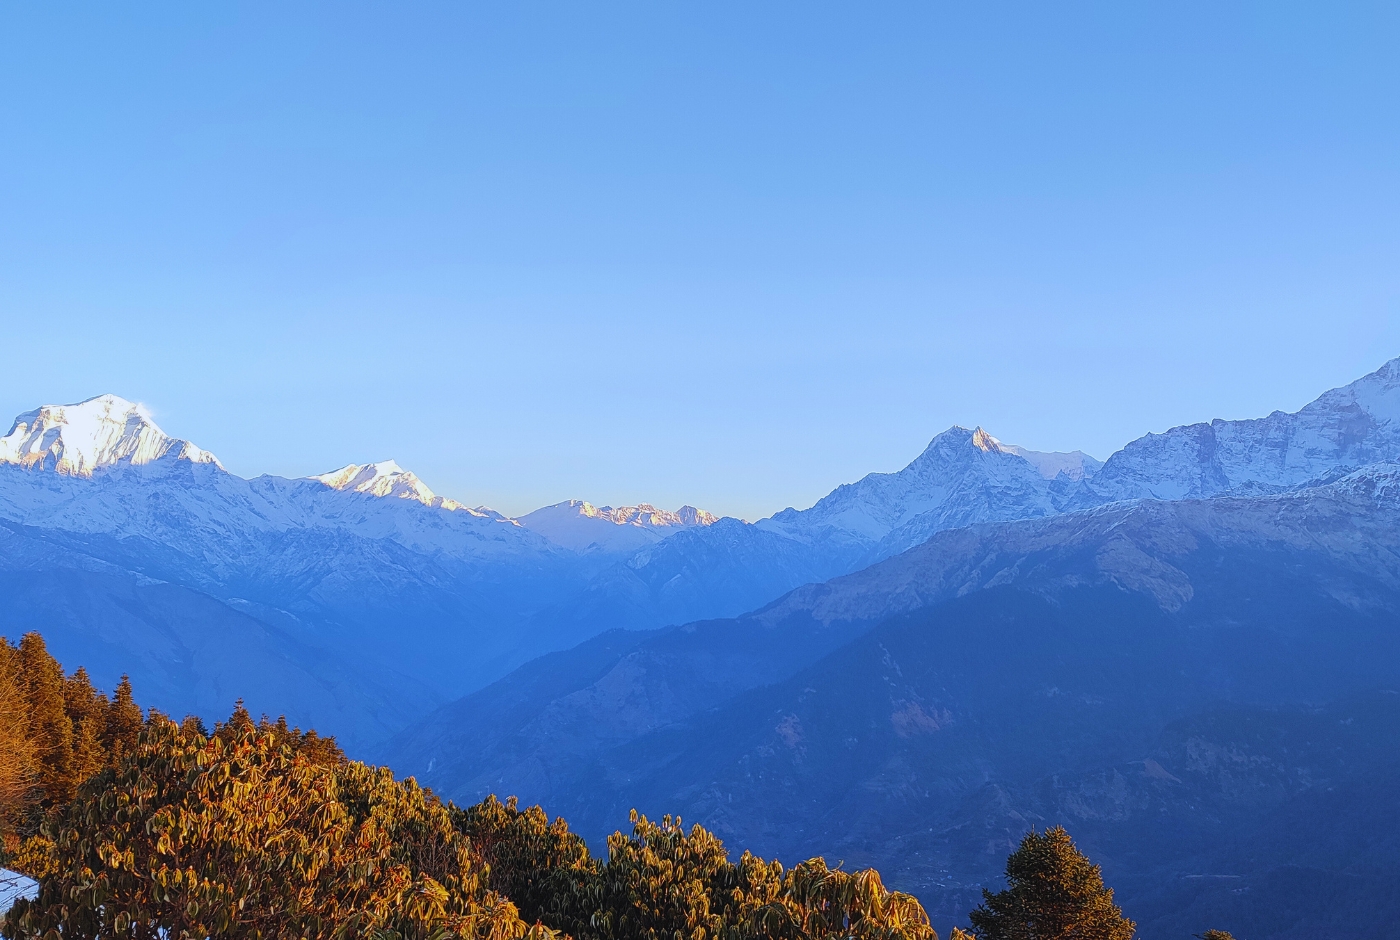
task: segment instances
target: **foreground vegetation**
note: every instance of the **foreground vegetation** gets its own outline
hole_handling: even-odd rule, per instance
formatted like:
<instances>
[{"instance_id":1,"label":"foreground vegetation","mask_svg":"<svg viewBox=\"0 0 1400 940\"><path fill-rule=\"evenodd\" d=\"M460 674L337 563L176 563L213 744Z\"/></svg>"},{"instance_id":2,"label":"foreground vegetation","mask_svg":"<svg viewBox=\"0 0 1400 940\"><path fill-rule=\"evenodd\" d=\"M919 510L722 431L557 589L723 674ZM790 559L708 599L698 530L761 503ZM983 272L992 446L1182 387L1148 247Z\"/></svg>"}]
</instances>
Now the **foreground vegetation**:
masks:
<instances>
[{"instance_id":1,"label":"foreground vegetation","mask_svg":"<svg viewBox=\"0 0 1400 940\"><path fill-rule=\"evenodd\" d=\"M745 853L734 863L715 835L667 816L657 823L633 812L631 832L610 836L606 861L595 857L562 819L492 797L465 809L442 803L411 780L347 759L332 740L264 719L255 722L240 704L228 722L209 730L195 717L178 723L154 711L143 717L125 679L110 700L94 690L81 670L68 677L32 633L15 646L0 640L0 809L7 865L39 879L38 899L18 902L0 928L7 938L326 938L535 940L566 935L581 940L937 940L923 909L914 897L886 889L875 870L845 872L815 858L790 868ZM1134 932L1094 867L1061 829L1029 834L1007 864L1008 889L987 896L970 920L980 940L1128 940Z\"/></svg>"}]
</instances>

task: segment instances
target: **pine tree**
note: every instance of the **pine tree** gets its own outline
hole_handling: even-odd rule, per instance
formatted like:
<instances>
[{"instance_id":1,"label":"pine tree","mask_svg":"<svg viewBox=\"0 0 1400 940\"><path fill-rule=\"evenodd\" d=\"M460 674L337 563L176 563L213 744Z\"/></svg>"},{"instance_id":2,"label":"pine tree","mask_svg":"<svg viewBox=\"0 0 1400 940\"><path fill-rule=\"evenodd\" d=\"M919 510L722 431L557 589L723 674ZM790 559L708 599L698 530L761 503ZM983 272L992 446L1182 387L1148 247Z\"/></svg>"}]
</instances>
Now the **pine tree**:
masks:
<instances>
[{"instance_id":1,"label":"pine tree","mask_svg":"<svg viewBox=\"0 0 1400 940\"><path fill-rule=\"evenodd\" d=\"M102 739L103 747L108 756L109 767L117 767L125 755L135 750L143 724L142 711L134 701L129 678L123 674L107 710L104 733Z\"/></svg>"},{"instance_id":2,"label":"pine tree","mask_svg":"<svg viewBox=\"0 0 1400 940\"><path fill-rule=\"evenodd\" d=\"M180 727L182 732L189 736L209 737L209 732L207 727L201 718L197 715L189 714L180 723Z\"/></svg>"},{"instance_id":3,"label":"pine tree","mask_svg":"<svg viewBox=\"0 0 1400 940\"><path fill-rule=\"evenodd\" d=\"M48 652L41 636L33 632L23 635L19 649L20 666L24 687L30 733L40 763L39 784L49 804L62 804L72 799L78 783L73 766L73 726L65 707L63 674L60 665Z\"/></svg>"},{"instance_id":4,"label":"pine tree","mask_svg":"<svg viewBox=\"0 0 1400 940\"><path fill-rule=\"evenodd\" d=\"M1103 884L1100 869L1080 853L1065 830L1057 826L1042 834L1030 831L1006 863L1007 889L994 894L984 889L984 903L969 915L978 940L1130 940L1136 927L1113 902L1113 892Z\"/></svg>"},{"instance_id":5,"label":"pine tree","mask_svg":"<svg viewBox=\"0 0 1400 940\"><path fill-rule=\"evenodd\" d=\"M0 637L0 835L10 835L25 816L37 781L36 759L29 735L28 710L20 672L19 651Z\"/></svg>"},{"instance_id":6,"label":"pine tree","mask_svg":"<svg viewBox=\"0 0 1400 940\"><path fill-rule=\"evenodd\" d=\"M65 710L72 724L73 734L71 776L79 784L107 765L107 756L101 740L106 731L106 719L109 706L106 698L93 687L84 668L80 667L64 683Z\"/></svg>"}]
</instances>

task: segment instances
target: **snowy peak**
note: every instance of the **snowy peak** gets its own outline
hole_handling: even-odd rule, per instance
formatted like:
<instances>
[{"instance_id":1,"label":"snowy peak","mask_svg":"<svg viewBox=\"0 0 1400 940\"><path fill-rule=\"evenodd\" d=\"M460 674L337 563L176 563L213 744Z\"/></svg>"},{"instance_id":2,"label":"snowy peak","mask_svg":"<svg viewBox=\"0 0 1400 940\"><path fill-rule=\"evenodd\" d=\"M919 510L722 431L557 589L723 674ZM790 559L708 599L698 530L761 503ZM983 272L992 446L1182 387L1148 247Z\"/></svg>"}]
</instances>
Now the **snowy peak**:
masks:
<instances>
[{"instance_id":1,"label":"snowy peak","mask_svg":"<svg viewBox=\"0 0 1400 940\"><path fill-rule=\"evenodd\" d=\"M1002 448L999 441L986 432L979 426L972 432L971 441L972 446L983 452L989 452L993 451L1000 452Z\"/></svg>"},{"instance_id":2,"label":"snowy peak","mask_svg":"<svg viewBox=\"0 0 1400 940\"><path fill-rule=\"evenodd\" d=\"M351 464L332 472L308 478L336 490L362 494L376 497L408 499L430 507L451 510L466 509L464 505L453 500L438 496L412 472L404 470L393 459L361 465Z\"/></svg>"},{"instance_id":3,"label":"snowy peak","mask_svg":"<svg viewBox=\"0 0 1400 940\"><path fill-rule=\"evenodd\" d=\"M910 474L916 475L930 468L946 469L951 466L973 466L988 460L1000 463L1008 460L1019 465L1018 452L1024 449L1003 443L979 426L973 429L955 425L934 437L921 454L902 470L894 474L871 474L870 477L895 476Z\"/></svg>"},{"instance_id":4,"label":"snowy peak","mask_svg":"<svg viewBox=\"0 0 1400 940\"><path fill-rule=\"evenodd\" d=\"M713 525L719 519L710 512L687 505L681 507L674 515L679 520L679 524L685 526L706 526Z\"/></svg>"},{"instance_id":5,"label":"snowy peak","mask_svg":"<svg viewBox=\"0 0 1400 940\"><path fill-rule=\"evenodd\" d=\"M142 465L166 458L181 459L222 467L214 456L187 441L169 437L157 426L145 407L113 395L102 395L77 404L63 405L46 405L17 417L7 435L0 439L0 463L88 478L97 470L123 464Z\"/></svg>"},{"instance_id":6,"label":"snowy peak","mask_svg":"<svg viewBox=\"0 0 1400 940\"><path fill-rule=\"evenodd\" d=\"M648 503L641 503L635 506L612 507L608 506L597 507L587 501L569 500L531 512L519 520L529 525L549 518L554 519L575 518L613 524L640 527L674 527L679 526L710 525L717 521L717 517L706 511L687 505L674 512L661 510Z\"/></svg>"},{"instance_id":7,"label":"snowy peak","mask_svg":"<svg viewBox=\"0 0 1400 940\"><path fill-rule=\"evenodd\" d=\"M716 521L716 517L709 513L691 506L684 506L676 512L661 510L648 503L643 503L629 507L595 507L585 501L569 501L577 506L579 516L607 521L617 525L628 525L646 527L669 527L695 525L710 525Z\"/></svg>"},{"instance_id":8,"label":"snowy peak","mask_svg":"<svg viewBox=\"0 0 1400 940\"><path fill-rule=\"evenodd\" d=\"M674 512L661 510L647 503L624 507L596 506L583 500L569 500L533 511L516 521L563 547L578 551L598 550L609 551L630 551L655 541L683 528L712 525L718 519L713 514L687 505Z\"/></svg>"},{"instance_id":9,"label":"snowy peak","mask_svg":"<svg viewBox=\"0 0 1400 940\"><path fill-rule=\"evenodd\" d=\"M1074 506L1088 506L1116 500L1143 498L1173 499L1210 497L1226 493L1266 493L1318 482L1370 464L1400 460L1400 358L1348 385L1328 391L1296 413L1275 412L1261 419L1220 420L1176 427L1159 434L1147 434L1116 452L1077 497Z\"/></svg>"},{"instance_id":10,"label":"snowy peak","mask_svg":"<svg viewBox=\"0 0 1400 940\"><path fill-rule=\"evenodd\" d=\"M1063 474L1066 479L1077 481L1091 477L1104 463L1081 451L1063 452L1042 452L1034 451L1014 445L999 444L1001 451L1021 457L1031 463L1046 480L1054 480Z\"/></svg>"},{"instance_id":11,"label":"snowy peak","mask_svg":"<svg viewBox=\"0 0 1400 940\"><path fill-rule=\"evenodd\" d=\"M942 462L967 452L967 444L973 450L992 457L1003 456L1018 457L1028 462L1045 480L1054 480L1062 474L1069 480L1080 480L1090 477L1102 466L1102 462L1082 451L1062 452L1040 452L1002 442L979 426L971 431L958 425L934 437L923 454Z\"/></svg>"},{"instance_id":12,"label":"snowy peak","mask_svg":"<svg viewBox=\"0 0 1400 940\"><path fill-rule=\"evenodd\" d=\"M1298 412L1299 418L1326 415L1350 415L1359 420L1351 427L1339 430L1353 432L1349 435L1339 435L1338 443L1344 446L1355 443L1358 437L1371 427L1393 427L1400 418L1400 357L1383 364L1380 369L1349 384L1326 392Z\"/></svg>"},{"instance_id":13,"label":"snowy peak","mask_svg":"<svg viewBox=\"0 0 1400 940\"><path fill-rule=\"evenodd\" d=\"M922 541L935 531L983 521L1038 517L1055 511L1053 492L1058 472L1046 473L1055 461L1044 455L1003 444L983 429L955 426L935 436L919 457L897 473L873 473L852 484L843 485L805 511L786 510L759 524L805 540L836 538L879 550L881 557ZM1038 464L1031 456L1048 458Z\"/></svg>"}]
</instances>

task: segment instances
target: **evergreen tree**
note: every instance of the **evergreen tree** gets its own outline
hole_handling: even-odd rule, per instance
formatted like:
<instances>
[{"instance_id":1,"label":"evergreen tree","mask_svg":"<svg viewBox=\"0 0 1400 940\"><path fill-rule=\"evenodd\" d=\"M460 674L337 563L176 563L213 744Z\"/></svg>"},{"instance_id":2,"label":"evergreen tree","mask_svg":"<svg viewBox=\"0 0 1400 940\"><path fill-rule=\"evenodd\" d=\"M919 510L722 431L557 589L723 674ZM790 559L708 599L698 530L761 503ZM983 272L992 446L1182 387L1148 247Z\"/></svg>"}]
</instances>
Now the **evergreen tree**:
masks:
<instances>
[{"instance_id":1,"label":"evergreen tree","mask_svg":"<svg viewBox=\"0 0 1400 940\"><path fill-rule=\"evenodd\" d=\"M144 721L140 707L135 704L129 677L123 674L108 706L102 743L111 767L117 767L124 756L135 750Z\"/></svg>"},{"instance_id":2,"label":"evergreen tree","mask_svg":"<svg viewBox=\"0 0 1400 940\"><path fill-rule=\"evenodd\" d=\"M413 781L396 782L388 771L349 761L333 739L264 717L256 723L242 703L212 733L194 715L177 724L153 710L144 720L125 676L108 702L81 668L68 678L35 633L17 647L0 637L0 826L12 866L42 881L38 901L20 903L0 929L9 938L207 936L235 938L365 936L383 940L546 940L558 929L580 940L937 940L922 908L914 898L885 889L876 871L833 871L819 858L785 869L746 853L734 864L715 835L667 816L657 824L633 812L631 835L613 834L606 863L599 863L563 820L491 798L465 810L443 806Z\"/></svg>"},{"instance_id":3,"label":"evergreen tree","mask_svg":"<svg viewBox=\"0 0 1400 940\"><path fill-rule=\"evenodd\" d=\"M670 940L673 936L701 940L718 937L725 922L722 894L730 866L721 840L697 825L688 833L679 819L666 816L659 825L632 811L633 834L630 838L619 832L608 838L609 859L595 892L600 904L592 919L601 936L645 940Z\"/></svg>"},{"instance_id":4,"label":"evergreen tree","mask_svg":"<svg viewBox=\"0 0 1400 940\"><path fill-rule=\"evenodd\" d=\"M101 739L106 732L106 722L109 705L105 697L93 687L84 668L80 667L64 683L65 710L73 727L71 774L76 783L81 783L107 765L107 755Z\"/></svg>"},{"instance_id":5,"label":"evergreen tree","mask_svg":"<svg viewBox=\"0 0 1400 940\"><path fill-rule=\"evenodd\" d=\"M1130 940L1136 927L1113 902L1113 892L1103 884L1100 869L1080 853L1065 830L1057 826L1041 834L1031 830L1007 860L1006 871L1007 889L994 894L984 889L984 903L969 915L978 940Z\"/></svg>"},{"instance_id":6,"label":"evergreen tree","mask_svg":"<svg viewBox=\"0 0 1400 940\"><path fill-rule=\"evenodd\" d=\"M18 650L0 637L0 835L11 836L27 813L38 778L36 757L29 734L28 710L21 674Z\"/></svg>"},{"instance_id":7,"label":"evergreen tree","mask_svg":"<svg viewBox=\"0 0 1400 940\"><path fill-rule=\"evenodd\" d=\"M20 837L33 837L46 809L58 808L73 798L81 784L103 768L115 765L114 744L118 753L134 747L142 725L140 710L132 700L130 683L124 678L115 703L94 688L84 668L65 678L61 665L49 654L39 634L26 634L17 647L0 636L0 833L12 851ZM37 858L36 852L26 848L16 858Z\"/></svg>"},{"instance_id":8,"label":"evergreen tree","mask_svg":"<svg viewBox=\"0 0 1400 940\"><path fill-rule=\"evenodd\" d=\"M748 936L759 938L792 938L796 940L938 940L922 907L913 896L886 890L874 868L849 872L829 869L820 857L796 865L782 880L777 897L741 919ZM750 886L765 883L758 869L763 863L746 853L739 866ZM781 876L781 866L771 862L769 871Z\"/></svg>"},{"instance_id":9,"label":"evergreen tree","mask_svg":"<svg viewBox=\"0 0 1400 940\"><path fill-rule=\"evenodd\" d=\"M48 652L41 636L33 632L23 635L19 648L19 658L27 708L30 737L40 763L38 782L49 805L59 805L72 799L79 782L73 766L73 727L65 706L64 679L61 667Z\"/></svg>"},{"instance_id":10,"label":"evergreen tree","mask_svg":"<svg viewBox=\"0 0 1400 940\"><path fill-rule=\"evenodd\" d=\"M190 736L209 737L209 732L204 722L199 716L191 714L186 716L180 723L181 731Z\"/></svg>"}]
</instances>

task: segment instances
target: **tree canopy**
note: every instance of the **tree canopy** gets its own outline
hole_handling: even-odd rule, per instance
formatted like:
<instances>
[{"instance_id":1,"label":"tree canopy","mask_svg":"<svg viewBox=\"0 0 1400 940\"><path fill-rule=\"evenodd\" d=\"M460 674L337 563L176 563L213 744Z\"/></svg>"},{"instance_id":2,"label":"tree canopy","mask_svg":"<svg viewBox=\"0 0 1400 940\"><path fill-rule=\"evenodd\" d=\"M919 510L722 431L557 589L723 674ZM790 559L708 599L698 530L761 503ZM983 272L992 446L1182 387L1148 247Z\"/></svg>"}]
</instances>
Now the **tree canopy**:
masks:
<instances>
[{"instance_id":1,"label":"tree canopy","mask_svg":"<svg viewBox=\"0 0 1400 940\"><path fill-rule=\"evenodd\" d=\"M846 871L815 857L790 868L745 852L734 862L715 834L667 815L657 822L633 811L630 830L608 838L606 859L597 858L563 819L492 796L466 809L443 803L415 782L346 758L334 739L250 714L239 702L228 721L209 729L194 715L177 723L153 710L143 716L124 677L109 700L80 668L67 676L34 633L16 645L0 637L0 830L5 864L41 880L37 899L18 902L0 926L4 938L86 940L98 938L375 938L379 940L540 940L565 936L580 940L938 940L920 903L910 895L887 889L874 869ZM1006 864L1007 890L991 893L971 915L972 935L954 927L951 940L1128 940L1135 927L1113 902L1113 893L1062 828L1028 833ZM1230 940L1224 931L1207 931L1205 940Z\"/></svg>"},{"instance_id":2,"label":"tree canopy","mask_svg":"<svg viewBox=\"0 0 1400 940\"><path fill-rule=\"evenodd\" d=\"M423 940L474 936L496 940L549 936L549 930L527 926L508 899L484 886L485 865L453 823L447 809L411 781L397 782L387 770L349 761L326 762L294 748L269 727L234 721L209 738L155 715L119 769L107 768L85 783L78 797L42 826L52 845L51 867L34 902L18 902L4 928L8 937L44 937L57 930L65 938L129 937L318 938L371 936Z\"/></svg>"},{"instance_id":3,"label":"tree canopy","mask_svg":"<svg viewBox=\"0 0 1400 940\"><path fill-rule=\"evenodd\" d=\"M1136 927L1113 902L1113 891L1104 885L1099 867L1082 854L1062 827L1053 827L1040 834L1032 830L1009 857L1006 866L1007 889L994 893L983 889L984 903L969 916L978 940L1130 940Z\"/></svg>"}]
</instances>

